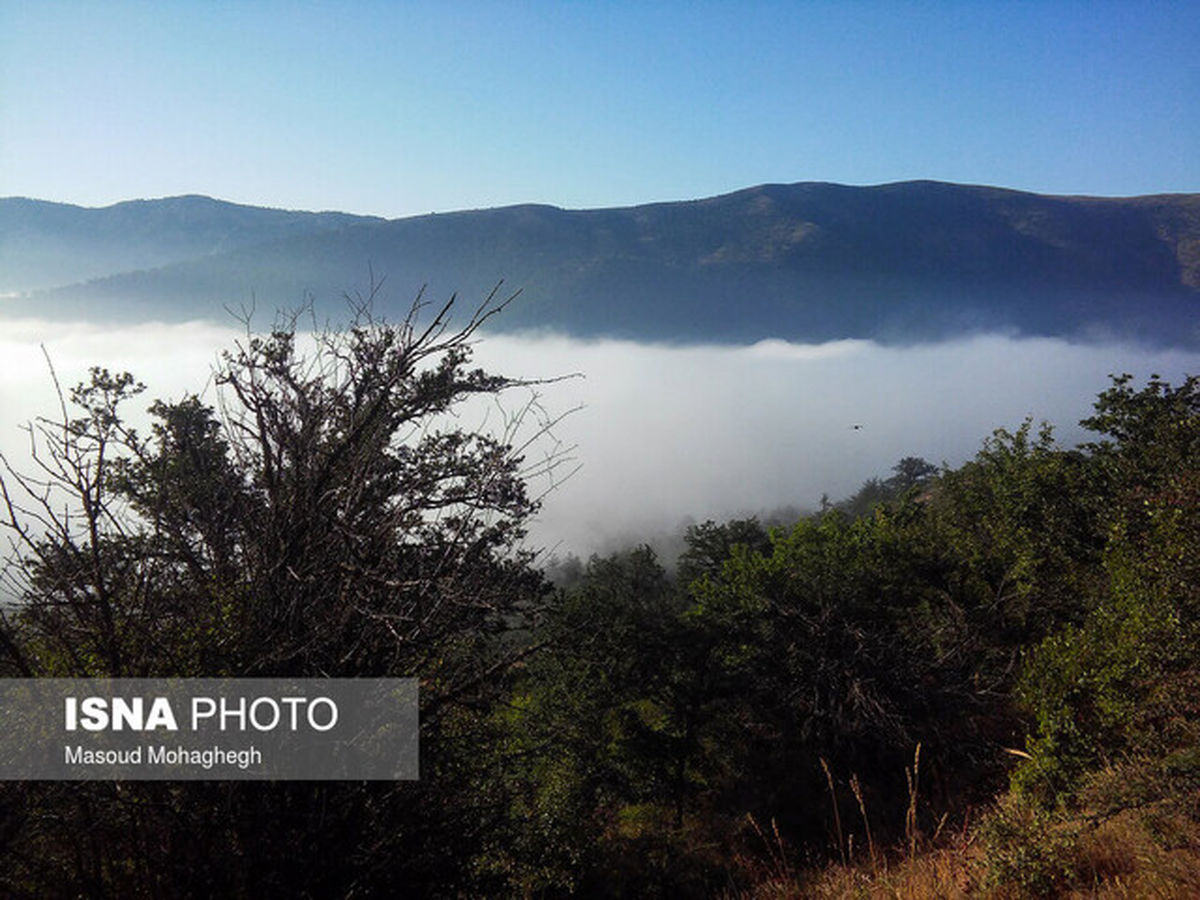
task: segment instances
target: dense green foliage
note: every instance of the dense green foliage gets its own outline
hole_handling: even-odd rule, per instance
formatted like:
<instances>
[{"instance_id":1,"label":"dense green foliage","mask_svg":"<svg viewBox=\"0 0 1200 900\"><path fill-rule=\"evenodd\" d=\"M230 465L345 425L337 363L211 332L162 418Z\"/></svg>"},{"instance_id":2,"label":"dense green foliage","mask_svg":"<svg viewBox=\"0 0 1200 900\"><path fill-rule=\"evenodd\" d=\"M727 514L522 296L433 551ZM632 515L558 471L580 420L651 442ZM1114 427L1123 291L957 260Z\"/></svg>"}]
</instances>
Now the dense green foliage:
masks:
<instances>
[{"instance_id":1,"label":"dense green foliage","mask_svg":"<svg viewBox=\"0 0 1200 900\"><path fill-rule=\"evenodd\" d=\"M1091 446L1091 461L1109 486L1102 520L1108 532L1103 563L1109 589L1098 596L1082 622L1068 625L1046 639L1031 656L1020 689L1026 705L1036 713L1038 729L1031 763L1019 775L1020 783L1048 798L1073 785L1081 773L1118 753L1164 754L1196 747L1199 737L1197 716L1200 693L1200 403L1200 381L1190 377L1177 389L1154 378L1142 390L1134 390L1125 376L1099 398L1096 415L1085 424L1108 438Z\"/></svg>"},{"instance_id":2,"label":"dense green foliage","mask_svg":"<svg viewBox=\"0 0 1200 900\"><path fill-rule=\"evenodd\" d=\"M989 824L998 881L1036 892L1063 885L1064 858L1047 850L1068 840L1047 823L1090 782L1085 776L1122 758L1157 759L1150 769L1170 773L1159 793L1196 789L1200 704L1198 600L1200 392L1193 380L1176 389L1155 379L1139 392L1125 376L1099 397L1096 416L1084 423L1107 439L1075 449L1058 447L1048 426L995 431L972 461L939 473L919 460L902 460L891 479L870 479L857 495L789 528L767 531L752 520L691 527L673 582L647 548L590 561L577 584L564 591L546 628L554 649L523 673L518 702L507 716L515 735L542 735L542 754L530 743L529 806L540 825L580 840L572 855L540 858L536 879L519 882L526 891L556 885L593 894L716 893L755 875L735 862L768 852L752 822L773 821L784 844L811 856L848 854L853 832L860 848L935 828L939 812L956 814L987 800L1012 776L1018 794ZM532 773L552 765L554 790ZM921 746L921 785L912 755Z\"/></svg>"},{"instance_id":3,"label":"dense green foliage","mask_svg":"<svg viewBox=\"0 0 1200 900\"><path fill-rule=\"evenodd\" d=\"M923 832L991 797L1011 779L1014 798L990 820L997 880L1037 892L1058 889L1070 878L1052 822L1116 764L1159 774L1135 799L1200 788L1200 387L1116 378L1087 422L1098 441L1062 449L1048 427L996 431L968 463L942 471L911 457L849 499L781 529L751 519L691 526L673 570L645 547L590 560L558 589L549 588L515 543L531 510L519 457L502 441L424 426L468 395L499 393L515 382L467 369L469 335L364 323L302 355L290 331L250 340L225 360L226 409L212 410L195 398L154 406L154 432L145 439L123 425L119 407L139 390L131 378L99 371L72 395L78 417L42 430L44 478L75 504L69 520L33 480L7 472L8 526L23 550L6 572L23 601L0 620L2 675L419 675L422 689L422 780L415 784L7 784L0 791L0 889L16 896L349 896L401 890L430 895L703 896L750 886L758 857L785 851L804 861L850 857ZM774 823L776 847L765 847L757 823Z\"/></svg>"}]
</instances>

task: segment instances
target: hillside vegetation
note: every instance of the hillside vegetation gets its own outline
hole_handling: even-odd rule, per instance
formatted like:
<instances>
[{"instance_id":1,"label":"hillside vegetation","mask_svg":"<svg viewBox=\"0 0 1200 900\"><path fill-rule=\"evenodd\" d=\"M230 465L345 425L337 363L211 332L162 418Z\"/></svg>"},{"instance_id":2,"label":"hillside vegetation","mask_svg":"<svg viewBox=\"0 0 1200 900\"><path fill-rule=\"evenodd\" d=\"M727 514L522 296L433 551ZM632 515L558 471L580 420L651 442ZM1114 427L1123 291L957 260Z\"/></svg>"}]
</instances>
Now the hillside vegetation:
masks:
<instances>
[{"instance_id":1,"label":"hillside vegetation","mask_svg":"<svg viewBox=\"0 0 1200 900\"><path fill-rule=\"evenodd\" d=\"M936 473L920 460L902 460L891 479L869 481L857 496L789 529L764 530L753 520L693 527L673 583L647 549L589 562L559 612L566 655L541 657L519 705L528 731L546 727L546 744L581 748L577 756L547 751L556 790L531 794L530 816L562 815L594 827L575 852L590 860L596 881L576 883L586 894L646 894L664 882L672 893L760 896L1193 896L1200 887L1200 582L1196 559L1200 532L1200 382L1135 384L1126 375L1101 394L1087 425L1099 439L1080 448L1059 448L1047 427L995 432L968 464ZM630 879L613 888L614 871Z\"/></svg>"},{"instance_id":2,"label":"hillside vegetation","mask_svg":"<svg viewBox=\"0 0 1200 900\"><path fill-rule=\"evenodd\" d=\"M500 395L521 383L470 368L471 340L492 312L486 307L455 332L444 309L430 327L383 323L363 311L352 329L326 334L305 354L287 326L230 351L216 380L228 391L221 414L196 397L155 405L152 434L129 431L121 411L140 390L133 377L98 370L68 397L67 421L40 423L38 476L5 468L5 519L16 549L3 573L22 603L0 616L0 676L416 676L421 680L421 781L414 783L6 783L0 786L0 891L9 896L669 896L920 895L924 884L1016 895L1190 896L1200 884L1200 381L1117 378L1097 398L1090 444L1062 448L1047 425L996 431L964 466L941 471L911 457L845 503L770 531L752 519L691 526L673 576L647 547L562 566L552 587L518 543L536 503L526 492L523 452L500 439L455 430L444 415L470 396Z\"/></svg>"}]
</instances>

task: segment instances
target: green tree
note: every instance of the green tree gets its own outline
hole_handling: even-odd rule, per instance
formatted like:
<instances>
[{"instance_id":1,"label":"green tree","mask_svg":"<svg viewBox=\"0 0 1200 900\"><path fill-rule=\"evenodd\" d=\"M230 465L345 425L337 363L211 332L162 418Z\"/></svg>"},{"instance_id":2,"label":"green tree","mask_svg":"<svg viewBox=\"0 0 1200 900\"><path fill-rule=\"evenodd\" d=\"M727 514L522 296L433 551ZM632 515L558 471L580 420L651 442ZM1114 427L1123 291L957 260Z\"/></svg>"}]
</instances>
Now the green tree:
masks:
<instances>
[{"instance_id":1,"label":"green tree","mask_svg":"<svg viewBox=\"0 0 1200 900\"><path fill-rule=\"evenodd\" d=\"M911 491L927 485L938 472L937 468L920 457L904 457L893 468L893 475L885 480L875 477L867 479L855 494L836 504L836 508L853 518L870 514L878 505L896 502ZM824 497L822 503L822 513L832 507Z\"/></svg>"},{"instance_id":2,"label":"green tree","mask_svg":"<svg viewBox=\"0 0 1200 900\"><path fill-rule=\"evenodd\" d=\"M777 820L788 839L814 850L824 849L833 830L828 805L813 802L814 797L828 797L822 759L844 780L855 774L878 797L889 795L918 741L937 743L937 709L964 711L963 703L948 703L948 688L937 681L948 665L929 653L923 622L924 585L917 555L910 556L898 536L906 529L881 509L872 516L850 520L836 511L773 534L767 550L735 547L718 578L706 576L693 586L694 605L688 617L704 624L714 643L707 657L713 678L726 685L730 722L736 729L717 806L751 812L762 821ZM889 821L890 800L878 805L875 812Z\"/></svg>"},{"instance_id":3,"label":"green tree","mask_svg":"<svg viewBox=\"0 0 1200 900\"><path fill-rule=\"evenodd\" d=\"M1022 648L1068 622L1080 622L1104 586L1100 567L1104 544L1103 512L1107 488L1101 473L1085 453L1058 447L1048 424L1035 433L1029 420L1013 433L1000 428L989 438L974 459L942 476L930 500L940 537L965 562L959 594L968 605L964 610L978 632L991 634L989 653L998 686L1011 687L1017 672L1016 662Z\"/></svg>"},{"instance_id":4,"label":"green tree","mask_svg":"<svg viewBox=\"0 0 1200 900\"><path fill-rule=\"evenodd\" d=\"M910 457L903 457L892 469L894 475L888 480L888 484L898 495L928 483L938 472L938 468L921 457Z\"/></svg>"},{"instance_id":5,"label":"green tree","mask_svg":"<svg viewBox=\"0 0 1200 900\"><path fill-rule=\"evenodd\" d=\"M1171 477L1195 468L1200 455L1200 377L1190 375L1177 387L1153 374L1142 389L1134 389L1131 374L1112 377L1112 385L1100 394L1095 404L1095 414L1080 423L1090 430L1099 434L1101 439L1086 446L1117 481L1117 488L1126 490L1142 485L1158 484Z\"/></svg>"},{"instance_id":6,"label":"green tree","mask_svg":"<svg viewBox=\"0 0 1200 900\"><path fill-rule=\"evenodd\" d=\"M1088 446L1111 487L1104 517L1109 529L1103 564L1109 584L1085 620L1049 635L1032 654L1022 680L1022 697L1036 716L1037 730L1030 742L1032 758L1017 774L1017 786L1046 801L1070 795L1083 772L1122 754L1144 754L1160 759L1193 748L1200 737L1200 719L1195 702L1200 685L1200 500L1200 384L1192 377L1176 388L1154 376L1138 391L1125 374L1097 399L1097 414L1083 423L1106 437ZM1193 758L1189 764L1193 780L1200 777L1200 767Z\"/></svg>"},{"instance_id":7,"label":"green tree","mask_svg":"<svg viewBox=\"0 0 1200 900\"><path fill-rule=\"evenodd\" d=\"M756 518L730 520L720 525L710 520L698 525L689 525L684 536L686 548L679 558L676 575L685 586L703 575L719 577L725 562L730 558L735 547L740 546L757 551L766 551L770 548L769 534Z\"/></svg>"},{"instance_id":8,"label":"green tree","mask_svg":"<svg viewBox=\"0 0 1200 900\"><path fill-rule=\"evenodd\" d=\"M711 814L712 793L724 774L725 750L737 738L729 732L728 690L720 681L723 672L709 658L716 639L705 622L688 615L689 598L670 580L651 549L646 547L589 561L578 586L563 592L538 634L549 650L530 661L507 719L512 745L521 749L525 762L513 818L519 824L508 847L498 849L493 864L516 871L521 890L569 887L594 897L657 894L708 896L721 882L723 834Z\"/></svg>"}]
</instances>

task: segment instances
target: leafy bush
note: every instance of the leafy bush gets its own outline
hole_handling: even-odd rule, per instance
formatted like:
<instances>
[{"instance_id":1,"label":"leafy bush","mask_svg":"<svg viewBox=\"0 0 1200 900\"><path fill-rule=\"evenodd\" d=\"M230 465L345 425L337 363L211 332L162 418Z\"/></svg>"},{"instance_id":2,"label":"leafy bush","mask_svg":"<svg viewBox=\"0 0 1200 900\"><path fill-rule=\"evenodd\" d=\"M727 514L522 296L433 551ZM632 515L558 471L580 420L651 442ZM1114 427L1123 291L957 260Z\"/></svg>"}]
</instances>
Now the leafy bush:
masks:
<instances>
[{"instance_id":1,"label":"leafy bush","mask_svg":"<svg viewBox=\"0 0 1200 900\"><path fill-rule=\"evenodd\" d=\"M1064 891L1074 880L1077 864L1079 835L1078 828L1059 817L1023 800L1018 795L1010 795L1003 800L984 822L981 830L987 852L987 883L996 888L1012 888L1033 896L1054 896Z\"/></svg>"}]
</instances>

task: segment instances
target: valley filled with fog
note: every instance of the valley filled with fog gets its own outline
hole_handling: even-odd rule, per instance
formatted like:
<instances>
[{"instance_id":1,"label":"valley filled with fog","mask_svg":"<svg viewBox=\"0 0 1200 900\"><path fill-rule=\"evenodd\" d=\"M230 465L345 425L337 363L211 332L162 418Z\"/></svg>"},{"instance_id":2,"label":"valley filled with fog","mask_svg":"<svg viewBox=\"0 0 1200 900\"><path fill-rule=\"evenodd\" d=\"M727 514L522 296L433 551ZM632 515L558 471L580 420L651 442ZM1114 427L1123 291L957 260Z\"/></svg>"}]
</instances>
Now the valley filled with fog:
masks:
<instances>
[{"instance_id":1,"label":"valley filled with fog","mask_svg":"<svg viewBox=\"0 0 1200 900\"><path fill-rule=\"evenodd\" d=\"M835 501L852 493L868 477L884 477L902 456L955 465L972 456L995 427L1017 428L1026 417L1053 422L1059 442L1070 445L1086 438L1078 424L1112 373L1131 372L1140 383L1154 372L1175 383L1200 368L1200 353L1125 345L984 335L909 347L882 346L865 340L811 345L767 341L748 346L669 346L617 341L583 341L552 336L485 335L476 346L476 362L490 371L531 380L579 374L534 388L542 415L558 421L550 438L539 439L526 453L531 470L545 454L566 451L570 458L556 469L557 484L540 477L530 485L534 495L549 489L529 542L559 555L600 552L680 529L681 523L790 509L816 509L824 493ZM176 399L192 391L213 403L211 373L221 350L231 347L239 331L200 323L122 327L15 320L4 322L0 344L0 448L17 468L28 468L28 436L20 426L57 408L47 354L65 390L86 377L90 365L130 371L148 387L128 411L141 414L155 398ZM503 410L463 409L457 425L494 427L531 401L530 389L509 391Z\"/></svg>"}]
</instances>

